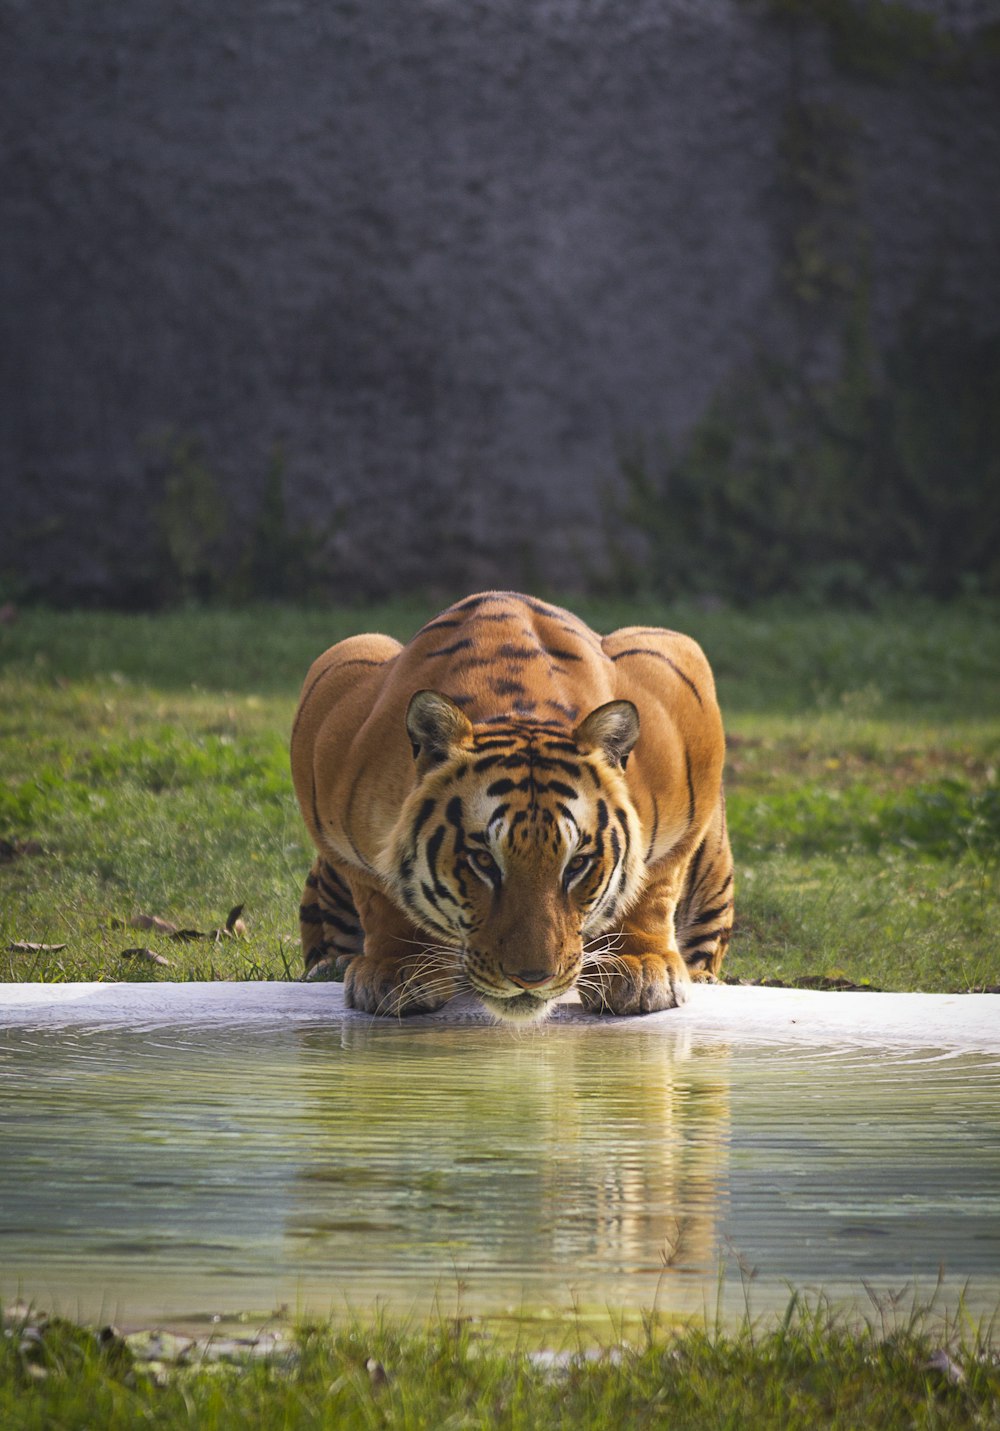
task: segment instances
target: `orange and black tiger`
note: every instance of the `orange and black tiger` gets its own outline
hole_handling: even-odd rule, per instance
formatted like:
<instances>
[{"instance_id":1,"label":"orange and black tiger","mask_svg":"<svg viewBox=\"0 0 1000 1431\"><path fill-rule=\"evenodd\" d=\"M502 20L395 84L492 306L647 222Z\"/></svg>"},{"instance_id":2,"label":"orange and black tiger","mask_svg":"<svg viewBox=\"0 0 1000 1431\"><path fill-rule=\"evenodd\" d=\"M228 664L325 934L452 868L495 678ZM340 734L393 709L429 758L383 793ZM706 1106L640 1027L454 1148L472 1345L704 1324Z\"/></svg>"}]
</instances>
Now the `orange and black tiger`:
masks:
<instances>
[{"instance_id":1,"label":"orange and black tiger","mask_svg":"<svg viewBox=\"0 0 1000 1431\"><path fill-rule=\"evenodd\" d=\"M317 852L299 913L306 967L311 974L344 970L346 1003L371 1013L396 1015L436 1009L458 992L470 991L503 1020L537 1019L572 988L595 1013L635 1014L674 1007L685 1000L691 978L713 978L723 961L733 920L733 874L722 787L724 736L711 670L696 642L660 628L632 627L601 638L570 612L520 593L488 592L462 600L425 625L405 646L384 635L360 635L337 643L313 664L302 691L291 740L292 771L299 804Z\"/></svg>"}]
</instances>

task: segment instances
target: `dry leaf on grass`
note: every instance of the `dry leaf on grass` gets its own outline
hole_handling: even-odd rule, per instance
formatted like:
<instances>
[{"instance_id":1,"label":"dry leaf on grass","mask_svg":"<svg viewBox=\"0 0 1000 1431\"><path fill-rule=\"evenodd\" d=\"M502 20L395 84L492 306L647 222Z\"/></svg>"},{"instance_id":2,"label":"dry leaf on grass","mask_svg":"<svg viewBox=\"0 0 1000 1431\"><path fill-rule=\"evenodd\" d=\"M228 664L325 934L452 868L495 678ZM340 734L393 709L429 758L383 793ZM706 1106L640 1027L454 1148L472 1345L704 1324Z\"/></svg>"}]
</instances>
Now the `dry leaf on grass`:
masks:
<instances>
[{"instance_id":1,"label":"dry leaf on grass","mask_svg":"<svg viewBox=\"0 0 1000 1431\"><path fill-rule=\"evenodd\" d=\"M171 922L160 917L143 914L138 914L129 923L129 927L140 929L150 929L166 935L173 935L177 930L177 926Z\"/></svg>"},{"instance_id":2,"label":"dry leaf on grass","mask_svg":"<svg viewBox=\"0 0 1000 1431\"><path fill-rule=\"evenodd\" d=\"M111 920L110 927L114 929L134 929L149 930L169 936L177 932L177 926L170 921L154 916L143 913L139 913L126 920L116 917Z\"/></svg>"},{"instance_id":3,"label":"dry leaf on grass","mask_svg":"<svg viewBox=\"0 0 1000 1431\"><path fill-rule=\"evenodd\" d=\"M139 913L126 920L119 918L112 919L110 927L114 929L132 929L149 930L177 942L192 942L199 941L220 942L227 938L241 938L247 934L247 926L241 917L244 905L238 904L231 909L223 926L208 930L192 928L181 928L176 924L159 916Z\"/></svg>"},{"instance_id":4,"label":"dry leaf on grass","mask_svg":"<svg viewBox=\"0 0 1000 1431\"><path fill-rule=\"evenodd\" d=\"M66 943L51 944L17 941L11 943L7 946L8 952L23 953L48 953L59 952L67 947Z\"/></svg>"},{"instance_id":5,"label":"dry leaf on grass","mask_svg":"<svg viewBox=\"0 0 1000 1431\"><path fill-rule=\"evenodd\" d=\"M231 909L226 921L225 931L233 937L241 937L246 935L247 931L246 922L241 918L244 905L240 904Z\"/></svg>"},{"instance_id":6,"label":"dry leaf on grass","mask_svg":"<svg viewBox=\"0 0 1000 1431\"><path fill-rule=\"evenodd\" d=\"M42 845L34 840L14 840L0 839L0 863L7 863L21 857L36 856L44 853Z\"/></svg>"},{"instance_id":7,"label":"dry leaf on grass","mask_svg":"<svg viewBox=\"0 0 1000 1431\"><path fill-rule=\"evenodd\" d=\"M759 979L745 979L737 977L723 977L719 982L747 987L786 988L813 989L833 991L884 992L881 988L866 980L855 982L847 976L833 972L826 975L805 975L788 981L774 976L766 976Z\"/></svg>"},{"instance_id":8,"label":"dry leaf on grass","mask_svg":"<svg viewBox=\"0 0 1000 1431\"><path fill-rule=\"evenodd\" d=\"M172 961L146 947L136 947L122 950L120 954L121 958L136 958L163 967L172 967Z\"/></svg>"},{"instance_id":9,"label":"dry leaf on grass","mask_svg":"<svg viewBox=\"0 0 1000 1431\"><path fill-rule=\"evenodd\" d=\"M200 940L219 942L227 938L242 937L247 933L247 927L241 916L244 905L240 904L231 909L224 926L208 931L192 929L176 929L169 937L175 941L188 942Z\"/></svg>"}]
</instances>

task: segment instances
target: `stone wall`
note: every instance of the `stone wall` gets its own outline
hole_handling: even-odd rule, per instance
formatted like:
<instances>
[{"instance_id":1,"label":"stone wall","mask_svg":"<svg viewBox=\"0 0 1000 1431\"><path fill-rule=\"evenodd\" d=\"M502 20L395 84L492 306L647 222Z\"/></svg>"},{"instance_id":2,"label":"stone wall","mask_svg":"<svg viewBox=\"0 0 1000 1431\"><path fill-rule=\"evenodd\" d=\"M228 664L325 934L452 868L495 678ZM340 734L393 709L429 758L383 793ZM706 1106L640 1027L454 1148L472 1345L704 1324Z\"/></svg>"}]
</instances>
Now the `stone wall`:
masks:
<instances>
[{"instance_id":1,"label":"stone wall","mask_svg":"<svg viewBox=\"0 0 1000 1431\"><path fill-rule=\"evenodd\" d=\"M903 309L930 283L938 301L994 320L1000 309L1000 122L995 64L976 58L976 35L993 7L936 7L965 47L961 64L918 56L879 73L843 59L829 25L782 19L781 5L730 0L246 0L4 1L0 13L5 101L0 111L3 199L0 587L62 599L138 601L156 596L166 545L209 545L213 564L238 561L273 473L280 472L291 526L310 530L310 569L338 593L531 582L583 585L604 551L602 494L615 479L620 445L639 437L681 440L722 383L765 350L821 368L837 339L835 315L793 291L811 259L792 238L811 232L833 252L863 236L875 339L889 342ZM840 153L829 195L789 181L790 115L834 116Z\"/></svg>"}]
</instances>

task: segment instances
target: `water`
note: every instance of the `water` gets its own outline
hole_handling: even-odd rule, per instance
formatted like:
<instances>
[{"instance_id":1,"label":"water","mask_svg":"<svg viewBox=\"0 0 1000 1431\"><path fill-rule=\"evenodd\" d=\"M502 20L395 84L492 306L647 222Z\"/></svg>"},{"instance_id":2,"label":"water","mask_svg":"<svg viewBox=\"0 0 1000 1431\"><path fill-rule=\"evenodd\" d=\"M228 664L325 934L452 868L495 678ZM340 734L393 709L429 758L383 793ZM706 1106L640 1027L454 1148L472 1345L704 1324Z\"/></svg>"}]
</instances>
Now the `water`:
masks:
<instances>
[{"instance_id":1,"label":"water","mask_svg":"<svg viewBox=\"0 0 1000 1431\"><path fill-rule=\"evenodd\" d=\"M929 1298L942 1268L947 1297L971 1279L969 1304L991 1312L1000 1301L1000 1061L997 1055L754 1045L637 1024L614 1036L599 1023L556 1023L537 1031L359 1022L333 1029L317 1027L0 1029L0 1295L28 1295L68 1313L133 1322L252 1312L336 1314L382 1305L402 1314L438 1306L491 1317L605 1315L610 1308L714 1315L720 1294L726 1309L784 1307L791 1285L856 1298L863 1279L883 1292L912 1285Z\"/></svg>"}]
</instances>

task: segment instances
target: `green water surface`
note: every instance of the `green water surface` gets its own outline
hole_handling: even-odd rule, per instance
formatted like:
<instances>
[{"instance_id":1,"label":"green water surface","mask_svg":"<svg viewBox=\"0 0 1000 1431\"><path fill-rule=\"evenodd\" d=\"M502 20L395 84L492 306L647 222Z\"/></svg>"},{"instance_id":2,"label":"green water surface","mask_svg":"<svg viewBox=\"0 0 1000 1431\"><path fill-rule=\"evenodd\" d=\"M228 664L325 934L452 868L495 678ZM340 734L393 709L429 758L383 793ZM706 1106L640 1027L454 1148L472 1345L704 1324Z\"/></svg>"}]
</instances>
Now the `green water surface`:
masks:
<instances>
[{"instance_id":1,"label":"green water surface","mask_svg":"<svg viewBox=\"0 0 1000 1431\"><path fill-rule=\"evenodd\" d=\"M131 1322L254 1313L338 1315L379 1305L403 1314L437 1308L487 1317L605 1315L612 1309L713 1317L717 1304L785 1305L792 1285L853 1297L863 1284L932 1293L941 1268L948 1296L970 1281L970 1300L988 1310L1000 1303L1000 1066L995 1056L743 1046L638 1025L613 1035L597 1023L530 1030L373 1024L340 1028L0 1029L0 1296L29 1296L69 1313Z\"/></svg>"}]
</instances>

